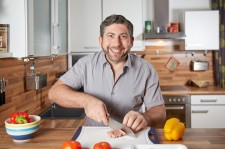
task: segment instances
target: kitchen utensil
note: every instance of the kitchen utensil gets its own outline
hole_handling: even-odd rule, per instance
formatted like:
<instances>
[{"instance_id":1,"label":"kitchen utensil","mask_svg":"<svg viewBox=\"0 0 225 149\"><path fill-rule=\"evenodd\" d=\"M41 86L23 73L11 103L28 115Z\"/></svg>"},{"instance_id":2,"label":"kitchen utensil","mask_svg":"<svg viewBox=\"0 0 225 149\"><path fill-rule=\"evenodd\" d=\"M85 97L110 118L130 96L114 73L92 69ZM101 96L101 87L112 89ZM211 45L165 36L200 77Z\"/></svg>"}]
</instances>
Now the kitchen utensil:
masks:
<instances>
[{"instance_id":1,"label":"kitchen utensil","mask_svg":"<svg viewBox=\"0 0 225 149\"><path fill-rule=\"evenodd\" d=\"M115 130L119 130L119 129L125 132L128 136L132 137L136 137L133 131L128 127L124 125L110 117L109 118L109 122L108 126Z\"/></svg>"},{"instance_id":2,"label":"kitchen utensil","mask_svg":"<svg viewBox=\"0 0 225 149\"><path fill-rule=\"evenodd\" d=\"M175 57L170 57L170 58L166 66L168 70L170 70L172 72L176 69L179 64L179 61L174 58Z\"/></svg>"},{"instance_id":3,"label":"kitchen utensil","mask_svg":"<svg viewBox=\"0 0 225 149\"><path fill-rule=\"evenodd\" d=\"M16 142L23 142L28 140L32 138L35 133L39 130L41 119L41 117L36 115L29 115L31 122L30 123L18 124L12 124L10 123L10 119L9 117L6 121L5 119L5 128L8 135Z\"/></svg>"},{"instance_id":4,"label":"kitchen utensil","mask_svg":"<svg viewBox=\"0 0 225 149\"><path fill-rule=\"evenodd\" d=\"M194 71L204 71L209 69L209 63L206 61L191 61L191 65L190 63L191 67L191 70Z\"/></svg>"}]
</instances>

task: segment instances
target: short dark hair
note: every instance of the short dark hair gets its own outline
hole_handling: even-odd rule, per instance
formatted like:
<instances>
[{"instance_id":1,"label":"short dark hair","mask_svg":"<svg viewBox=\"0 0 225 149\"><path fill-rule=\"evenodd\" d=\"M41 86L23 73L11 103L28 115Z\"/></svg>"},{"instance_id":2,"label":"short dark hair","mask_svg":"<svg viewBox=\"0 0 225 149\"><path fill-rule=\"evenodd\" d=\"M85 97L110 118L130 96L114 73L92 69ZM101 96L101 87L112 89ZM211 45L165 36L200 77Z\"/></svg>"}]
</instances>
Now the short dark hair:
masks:
<instances>
[{"instance_id":1,"label":"short dark hair","mask_svg":"<svg viewBox=\"0 0 225 149\"><path fill-rule=\"evenodd\" d=\"M133 24L123 16L122 15L118 15L114 14L110 16L109 16L101 23L100 28L100 35L102 38L105 30L105 26L106 27L112 24L122 24L126 25L129 31L130 37L133 37Z\"/></svg>"}]
</instances>

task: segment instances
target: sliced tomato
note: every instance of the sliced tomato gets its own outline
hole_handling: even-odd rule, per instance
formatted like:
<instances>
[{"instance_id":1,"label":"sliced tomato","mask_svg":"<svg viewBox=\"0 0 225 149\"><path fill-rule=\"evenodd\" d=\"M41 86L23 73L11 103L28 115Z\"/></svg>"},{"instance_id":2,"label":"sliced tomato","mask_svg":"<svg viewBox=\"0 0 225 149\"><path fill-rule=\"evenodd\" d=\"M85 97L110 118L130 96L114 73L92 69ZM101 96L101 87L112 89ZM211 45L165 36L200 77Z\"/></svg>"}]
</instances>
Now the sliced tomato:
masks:
<instances>
[{"instance_id":1,"label":"sliced tomato","mask_svg":"<svg viewBox=\"0 0 225 149\"><path fill-rule=\"evenodd\" d=\"M100 143L96 143L93 148L94 149L112 149L111 145L107 142L98 142Z\"/></svg>"},{"instance_id":2,"label":"sliced tomato","mask_svg":"<svg viewBox=\"0 0 225 149\"><path fill-rule=\"evenodd\" d=\"M67 141L63 143L62 148L63 149L82 149L82 147L80 143L81 142L71 140L69 141Z\"/></svg>"}]
</instances>

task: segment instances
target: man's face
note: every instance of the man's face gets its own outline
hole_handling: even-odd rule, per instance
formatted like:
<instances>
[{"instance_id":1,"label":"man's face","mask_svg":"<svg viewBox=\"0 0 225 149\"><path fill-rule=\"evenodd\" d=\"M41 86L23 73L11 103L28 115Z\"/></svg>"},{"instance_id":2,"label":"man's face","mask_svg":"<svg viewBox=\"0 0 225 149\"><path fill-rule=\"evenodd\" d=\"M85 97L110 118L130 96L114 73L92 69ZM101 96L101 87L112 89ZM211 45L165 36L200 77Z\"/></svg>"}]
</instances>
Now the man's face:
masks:
<instances>
[{"instance_id":1,"label":"man's face","mask_svg":"<svg viewBox=\"0 0 225 149\"><path fill-rule=\"evenodd\" d=\"M125 61L128 53L133 45L133 38L130 38L129 32L126 26L121 24L113 24L111 25L106 27L105 30L103 37L100 36L99 38L99 42L102 48L106 55L107 60L111 63L118 63L122 61Z\"/></svg>"}]
</instances>

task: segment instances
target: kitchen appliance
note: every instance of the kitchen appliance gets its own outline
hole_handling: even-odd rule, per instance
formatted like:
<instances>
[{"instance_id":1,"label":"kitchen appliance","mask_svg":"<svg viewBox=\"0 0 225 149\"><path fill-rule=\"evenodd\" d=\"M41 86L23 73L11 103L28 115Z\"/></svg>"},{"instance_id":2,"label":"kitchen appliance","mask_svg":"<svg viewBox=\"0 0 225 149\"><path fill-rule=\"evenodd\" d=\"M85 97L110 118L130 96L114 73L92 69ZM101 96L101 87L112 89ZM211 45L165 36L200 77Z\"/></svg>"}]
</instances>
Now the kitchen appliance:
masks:
<instances>
[{"instance_id":1,"label":"kitchen appliance","mask_svg":"<svg viewBox=\"0 0 225 149\"><path fill-rule=\"evenodd\" d=\"M204 71L209 69L209 63L206 61L191 61L191 70L194 71Z\"/></svg>"},{"instance_id":2,"label":"kitchen appliance","mask_svg":"<svg viewBox=\"0 0 225 149\"><path fill-rule=\"evenodd\" d=\"M90 54L95 53L93 52L72 52L74 53L70 53L68 56L68 67L70 68L81 58Z\"/></svg>"},{"instance_id":3,"label":"kitchen appliance","mask_svg":"<svg viewBox=\"0 0 225 149\"><path fill-rule=\"evenodd\" d=\"M175 117L179 119L180 121L184 123L186 128L191 128L191 99L190 95L187 94L188 90L183 86L182 86L176 85L178 86L161 86L162 93L163 92L167 94L163 94L164 101L166 109L166 120L168 120L170 118Z\"/></svg>"},{"instance_id":4,"label":"kitchen appliance","mask_svg":"<svg viewBox=\"0 0 225 149\"><path fill-rule=\"evenodd\" d=\"M120 130L124 131L127 135L135 138L136 137L133 131L128 127L117 121L110 117L109 116L109 121L108 126L115 130Z\"/></svg>"},{"instance_id":5,"label":"kitchen appliance","mask_svg":"<svg viewBox=\"0 0 225 149\"><path fill-rule=\"evenodd\" d=\"M47 85L47 74L45 73L36 73L32 75L28 75L25 77L26 81L26 89L29 90L37 90L41 89Z\"/></svg>"}]
</instances>

